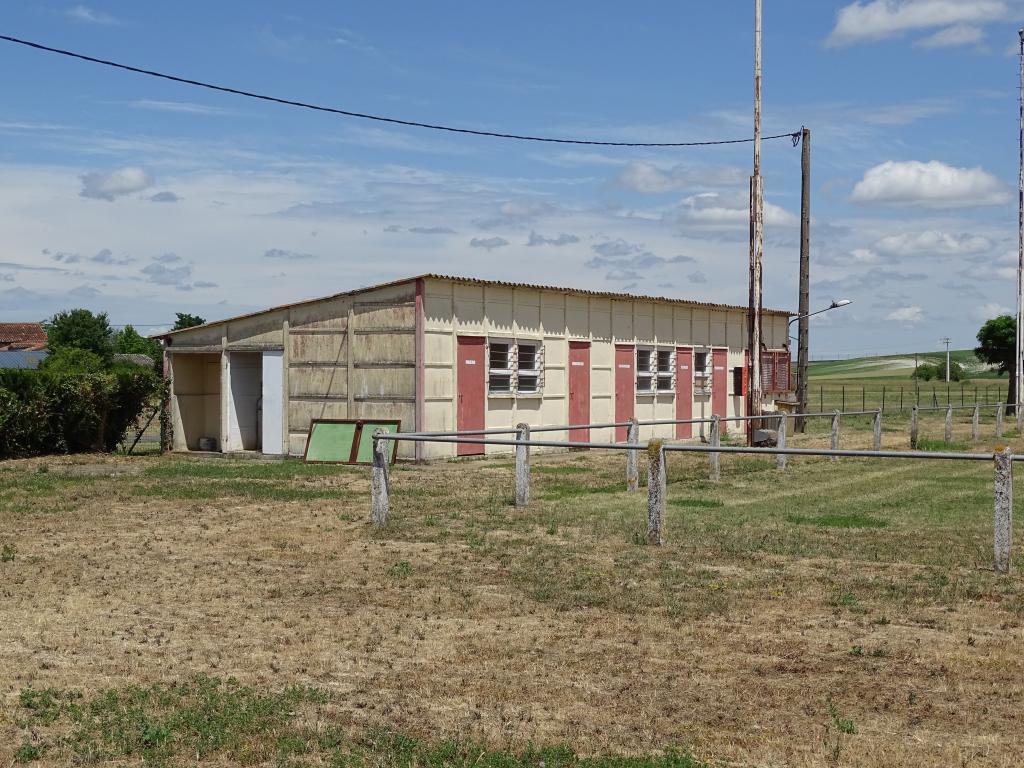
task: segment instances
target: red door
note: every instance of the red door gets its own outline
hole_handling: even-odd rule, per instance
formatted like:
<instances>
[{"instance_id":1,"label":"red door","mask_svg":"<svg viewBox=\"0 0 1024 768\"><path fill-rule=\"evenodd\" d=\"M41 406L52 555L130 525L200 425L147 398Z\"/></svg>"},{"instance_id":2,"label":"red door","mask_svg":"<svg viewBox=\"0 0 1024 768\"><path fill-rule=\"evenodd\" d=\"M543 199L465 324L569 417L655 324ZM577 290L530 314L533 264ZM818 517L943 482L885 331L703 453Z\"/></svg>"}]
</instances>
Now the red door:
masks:
<instances>
[{"instance_id":1,"label":"red door","mask_svg":"<svg viewBox=\"0 0 1024 768\"><path fill-rule=\"evenodd\" d=\"M590 358L591 346L589 342L569 341L569 424L590 424L590 402L591 398L590 379ZM582 429L569 431L569 441L590 442L590 430Z\"/></svg>"},{"instance_id":2,"label":"red door","mask_svg":"<svg viewBox=\"0 0 1024 768\"><path fill-rule=\"evenodd\" d=\"M712 414L723 418L727 416L728 380L728 349L712 349ZM724 421L720 426L723 433L727 431L727 426Z\"/></svg>"},{"instance_id":3,"label":"red door","mask_svg":"<svg viewBox=\"0 0 1024 768\"><path fill-rule=\"evenodd\" d=\"M682 420L692 419L693 407L693 349L688 347L679 347L676 351L676 362L677 366L676 379L676 420ZM693 433L693 424L677 424L676 429L676 439L682 439L692 438Z\"/></svg>"},{"instance_id":4,"label":"red door","mask_svg":"<svg viewBox=\"0 0 1024 768\"><path fill-rule=\"evenodd\" d=\"M458 336L457 341L458 348L457 373L458 401L457 412L457 431L484 430L485 420L485 386L486 352L485 337ZM484 453L484 445L465 443L457 443L457 455L476 455Z\"/></svg>"},{"instance_id":5,"label":"red door","mask_svg":"<svg viewBox=\"0 0 1024 768\"><path fill-rule=\"evenodd\" d=\"M633 418L635 411L635 348L631 345L616 345L615 360L616 367L615 374L615 422L624 422ZM627 427L616 427L616 441L623 442L627 439Z\"/></svg>"}]
</instances>

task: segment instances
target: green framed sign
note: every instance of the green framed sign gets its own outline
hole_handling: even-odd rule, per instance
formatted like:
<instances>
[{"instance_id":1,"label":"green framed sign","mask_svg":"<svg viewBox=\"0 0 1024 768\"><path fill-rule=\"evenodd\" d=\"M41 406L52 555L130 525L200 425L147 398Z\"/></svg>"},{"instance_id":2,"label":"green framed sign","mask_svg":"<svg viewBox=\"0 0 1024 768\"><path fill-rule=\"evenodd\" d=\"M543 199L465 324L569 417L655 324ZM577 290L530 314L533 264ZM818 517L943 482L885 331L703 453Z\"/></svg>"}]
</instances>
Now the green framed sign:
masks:
<instances>
[{"instance_id":1,"label":"green framed sign","mask_svg":"<svg viewBox=\"0 0 1024 768\"><path fill-rule=\"evenodd\" d=\"M372 465L373 435L378 428L390 433L399 433L401 424L400 420L365 420L315 419L311 422L304 455L304 463L324 463ZM392 441L390 464L395 463L397 452L397 441Z\"/></svg>"}]
</instances>

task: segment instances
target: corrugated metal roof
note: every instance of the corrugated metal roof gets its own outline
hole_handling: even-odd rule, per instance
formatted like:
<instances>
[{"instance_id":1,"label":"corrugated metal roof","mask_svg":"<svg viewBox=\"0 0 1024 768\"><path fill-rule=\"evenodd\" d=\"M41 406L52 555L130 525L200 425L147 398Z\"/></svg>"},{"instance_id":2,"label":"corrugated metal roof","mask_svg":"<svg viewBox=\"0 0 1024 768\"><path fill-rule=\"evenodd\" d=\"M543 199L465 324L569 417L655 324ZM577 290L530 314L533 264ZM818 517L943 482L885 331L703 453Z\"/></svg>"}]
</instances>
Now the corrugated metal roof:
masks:
<instances>
[{"instance_id":1,"label":"corrugated metal roof","mask_svg":"<svg viewBox=\"0 0 1024 768\"><path fill-rule=\"evenodd\" d=\"M472 285L495 286L551 291L566 294L623 300L650 301L719 310L747 312L747 307L741 306L671 298L537 284L513 282L489 279L428 273L321 297L275 306L261 311L244 314L206 323L204 325L156 335L156 339L202 328L323 301L331 300L370 291L413 282L419 279L437 279ZM784 310L770 309L763 309L764 314L790 317L795 314Z\"/></svg>"},{"instance_id":2,"label":"corrugated metal roof","mask_svg":"<svg viewBox=\"0 0 1024 768\"><path fill-rule=\"evenodd\" d=\"M44 350L33 351L27 350L0 350L0 369L35 369L47 357L48 353Z\"/></svg>"},{"instance_id":3,"label":"corrugated metal roof","mask_svg":"<svg viewBox=\"0 0 1024 768\"><path fill-rule=\"evenodd\" d=\"M153 359L147 355L139 353L118 353L113 355L114 362L122 362L131 363L140 366L153 368L155 364Z\"/></svg>"}]
</instances>

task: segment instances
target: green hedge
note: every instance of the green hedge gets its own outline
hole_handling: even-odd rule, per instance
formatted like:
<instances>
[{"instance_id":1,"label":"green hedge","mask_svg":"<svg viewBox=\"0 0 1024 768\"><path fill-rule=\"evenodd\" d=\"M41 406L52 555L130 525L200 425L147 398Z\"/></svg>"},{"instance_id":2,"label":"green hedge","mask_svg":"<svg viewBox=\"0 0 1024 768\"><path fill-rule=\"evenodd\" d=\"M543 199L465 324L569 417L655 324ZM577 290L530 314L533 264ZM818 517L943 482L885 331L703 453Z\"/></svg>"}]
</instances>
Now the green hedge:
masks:
<instances>
[{"instance_id":1,"label":"green hedge","mask_svg":"<svg viewBox=\"0 0 1024 768\"><path fill-rule=\"evenodd\" d=\"M39 455L114 450L143 413L156 405L164 384L153 371L132 366L115 368L101 373L72 373L41 370L0 370L0 459Z\"/></svg>"}]
</instances>

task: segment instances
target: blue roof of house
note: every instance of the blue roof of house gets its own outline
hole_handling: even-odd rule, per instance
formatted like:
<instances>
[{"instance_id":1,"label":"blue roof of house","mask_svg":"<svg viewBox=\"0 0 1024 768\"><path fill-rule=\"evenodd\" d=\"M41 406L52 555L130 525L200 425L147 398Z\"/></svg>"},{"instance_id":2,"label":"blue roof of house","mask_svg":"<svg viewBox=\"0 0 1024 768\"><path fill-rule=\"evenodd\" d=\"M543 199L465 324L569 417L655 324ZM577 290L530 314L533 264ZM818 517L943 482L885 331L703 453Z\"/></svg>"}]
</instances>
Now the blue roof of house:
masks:
<instances>
[{"instance_id":1,"label":"blue roof of house","mask_svg":"<svg viewBox=\"0 0 1024 768\"><path fill-rule=\"evenodd\" d=\"M46 350L0 350L0 369L34 369L38 367L42 360L46 358L48 354Z\"/></svg>"}]
</instances>

